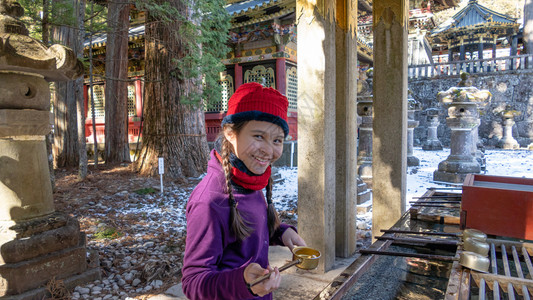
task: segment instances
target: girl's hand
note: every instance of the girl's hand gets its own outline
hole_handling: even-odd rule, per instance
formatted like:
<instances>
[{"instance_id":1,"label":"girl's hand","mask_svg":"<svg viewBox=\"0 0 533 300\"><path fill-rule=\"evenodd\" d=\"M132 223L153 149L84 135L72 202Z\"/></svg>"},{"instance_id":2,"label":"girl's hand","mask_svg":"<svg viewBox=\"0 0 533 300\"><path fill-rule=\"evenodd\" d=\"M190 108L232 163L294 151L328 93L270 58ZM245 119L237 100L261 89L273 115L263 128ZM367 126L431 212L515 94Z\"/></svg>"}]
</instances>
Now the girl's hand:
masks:
<instances>
[{"instance_id":1,"label":"girl's hand","mask_svg":"<svg viewBox=\"0 0 533 300\"><path fill-rule=\"evenodd\" d=\"M262 297L270 293L279 288L281 280L281 276L279 271L277 267L272 269L269 265L267 269L263 269L259 264L255 263L251 263L245 268L244 273L244 278L246 283L250 283L259 277L271 273L270 277L259 283L251 287L252 292L258 296Z\"/></svg>"},{"instance_id":2,"label":"girl's hand","mask_svg":"<svg viewBox=\"0 0 533 300\"><path fill-rule=\"evenodd\" d=\"M289 229L286 229L282 236L282 241L286 247L287 246L292 252L292 249L296 246L307 246L305 242L292 228L287 228Z\"/></svg>"}]
</instances>

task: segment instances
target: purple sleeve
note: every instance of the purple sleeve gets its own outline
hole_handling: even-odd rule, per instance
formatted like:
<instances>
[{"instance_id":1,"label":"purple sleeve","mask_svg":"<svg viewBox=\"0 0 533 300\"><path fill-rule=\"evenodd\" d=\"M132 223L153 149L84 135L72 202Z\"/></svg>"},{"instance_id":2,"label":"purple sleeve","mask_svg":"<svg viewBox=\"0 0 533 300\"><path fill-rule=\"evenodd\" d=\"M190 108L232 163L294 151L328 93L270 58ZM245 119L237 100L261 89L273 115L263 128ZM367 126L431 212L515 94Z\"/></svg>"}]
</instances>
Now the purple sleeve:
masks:
<instances>
[{"instance_id":1,"label":"purple sleeve","mask_svg":"<svg viewBox=\"0 0 533 300\"><path fill-rule=\"evenodd\" d=\"M204 203L197 203L188 208L187 217L187 229L186 246L183 267L182 271L183 275L182 282L183 290L188 299L249 299L253 297L247 288L243 275L246 265L234 269L224 270L218 270L217 265L222 258L223 250L223 236L227 236L228 228L221 219L217 210Z\"/></svg>"},{"instance_id":2,"label":"purple sleeve","mask_svg":"<svg viewBox=\"0 0 533 300\"><path fill-rule=\"evenodd\" d=\"M286 229L291 228L295 231L297 232L296 228L293 226L283 223L281 223L277 230L274 233L274 234L270 240L270 245L277 245L284 246L284 244L282 240L282 236Z\"/></svg>"}]
</instances>

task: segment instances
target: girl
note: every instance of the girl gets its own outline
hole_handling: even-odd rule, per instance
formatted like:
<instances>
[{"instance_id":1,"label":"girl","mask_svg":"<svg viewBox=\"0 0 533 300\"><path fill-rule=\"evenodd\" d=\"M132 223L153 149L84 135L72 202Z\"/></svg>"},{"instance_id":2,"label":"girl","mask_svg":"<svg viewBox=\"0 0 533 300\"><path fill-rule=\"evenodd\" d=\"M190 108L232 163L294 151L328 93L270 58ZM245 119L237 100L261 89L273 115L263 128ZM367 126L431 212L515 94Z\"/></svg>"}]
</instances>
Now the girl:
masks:
<instances>
[{"instance_id":1,"label":"girl","mask_svg":"<svg viewBox=\"0 0 533 300\"><path fill-rule=\"evenodd\" d=\"M240 86L229 100L227 114L222 123L222 131L212 151L206 175L192 193L187 206L187 233L182 282L183 291L189 299L272 299L271 292L279 287L281 278L278 268L270 268L268 261L268 245L284 245L290 247L306 245L294 228L286 224L281 224L272 202L272 193L271 164L282 155L283 141L288 133L287 115L288 99L272 88L263 88L259 83L247 83ZM250 288L248 284L257 278L271 272L270 278ZM266 202L262 191L266 186Z\"/></svg>"}]
</instances>

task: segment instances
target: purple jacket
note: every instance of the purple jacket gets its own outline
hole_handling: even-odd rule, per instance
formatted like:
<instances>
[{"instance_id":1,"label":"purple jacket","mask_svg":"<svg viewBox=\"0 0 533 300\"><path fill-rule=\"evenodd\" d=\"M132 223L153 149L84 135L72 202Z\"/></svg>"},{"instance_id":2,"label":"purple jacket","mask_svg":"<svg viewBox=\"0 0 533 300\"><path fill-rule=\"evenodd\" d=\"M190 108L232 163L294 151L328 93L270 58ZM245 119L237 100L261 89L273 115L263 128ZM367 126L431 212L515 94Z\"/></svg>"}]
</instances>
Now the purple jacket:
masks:
<instances>
[{"instance_id":1,"label":"purple jacket","mask_svg":"<svg viewBox=\"0 0 533 300\"><path fill-rule=\"evenodd\" d=\"M245 220L249 221L253 231L251 235L242 242L237 241L231 232L229 226L230 209L228 196L225 192L225 179L222 167L212 151L206 175L192 193L187 205L186 215L187 221L187 230L186 245L182 273L182 287L185 294L189 299L254 299L253 295L249 291L244 279L243 272L247 265L253 262L257 263L265 269L268 265L268 245L283 245L281 238L282 233L290 226L283 223L270 240L267 224L267 205L262 191L246 190L236 186L233 192L239 211ZM261 298L255 299L272 299L272 293Z\"/></svg>"}]
</instances>

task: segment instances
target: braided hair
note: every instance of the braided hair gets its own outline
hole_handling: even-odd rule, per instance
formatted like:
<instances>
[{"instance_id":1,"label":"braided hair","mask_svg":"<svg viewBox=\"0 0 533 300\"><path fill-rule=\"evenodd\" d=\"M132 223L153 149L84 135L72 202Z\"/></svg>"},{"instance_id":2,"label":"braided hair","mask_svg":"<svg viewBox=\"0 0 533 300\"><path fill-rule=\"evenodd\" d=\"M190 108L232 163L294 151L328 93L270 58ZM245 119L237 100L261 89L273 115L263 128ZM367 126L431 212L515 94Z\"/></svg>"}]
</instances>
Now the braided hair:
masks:
<instances>
[{"instance_id":1,"label":"braided hair","mask_svg":"<svg viewBox=\"0 0 533 300\"><path fill-rule=\"evenodd\" d=\"M230 162L230 155L233 150L233 145L224 137L223 130L220 135L221 141L221 153L219 153L222 159L222 166L225 176L226 190L229 196L230 212L230 226L231 230L235 235L237 239L242 241L252 233L252 229L249 224L241 215L238 209L238 204L235 200L233 193L233 188L231 183L232 171L232 166ZM269 232L269 236L272 237L274 233L278 228L280 224L280 220L276 210L272 202L272 193L273 181L271 176L266 187L267 213L267 221ZM247 122L247 121L234 124L225 124L224 129L228 128L237 135Z\"/></svg>"}]
</instances>

